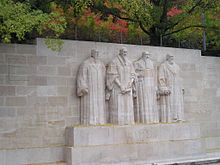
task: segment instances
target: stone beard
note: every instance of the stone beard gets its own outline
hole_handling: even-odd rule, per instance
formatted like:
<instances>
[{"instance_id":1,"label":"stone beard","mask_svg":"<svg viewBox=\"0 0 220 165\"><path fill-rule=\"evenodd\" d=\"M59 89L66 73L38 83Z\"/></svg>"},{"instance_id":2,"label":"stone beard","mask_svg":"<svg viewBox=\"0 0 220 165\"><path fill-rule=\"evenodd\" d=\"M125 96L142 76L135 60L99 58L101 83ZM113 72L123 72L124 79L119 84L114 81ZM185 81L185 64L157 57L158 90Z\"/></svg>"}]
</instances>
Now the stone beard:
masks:
<instances>
[{"instance_id":1,"label":"stone beard","mask_svg":"<svg viewBox=\"0 0 220 165\"><path fill-rule=\"evenodd\" d=\"M105 67L104 63L99 60L94 58L95 57L90 57L82 63L79 69L77 80L77 94L80 98L80 115L81 124L86 125L99 125L104 124L106 123L105 102Z\"/></svg>"},{"instance_id":2,"label":"stone beard","mask_svg":"<svg viewBox=\"0 0 220 165\"><path fill-rule=\"evenodd\" d=\"M153 63L149 57L149 55L144 52L142 58L135 62L134 64L138 79L137 80L136 85L136 89L137 97L135 103L135 118L136 122L141 123L158 123L159 121L159 113L157 107L157 98L156 93L157 87L156 74L156 70Z\"/></svg>"},{"instance_id":3,"label":"stone beard","mask_svg":"<svg viewBox=\"0 0 220 165\"><path fill-rule=\"evenodd\" d=\"M117 56L109 65L107 69L107 83L108 95L106 99L109 101L109 107L110 123L119 124L133 124L134 122L133 98L133 84L136 76L134 67L132 63L126 57L127 50L125 48L120 50L120 55ZM126 54L123 54L123 50L124 52Z\"/></svg>"},{"instance_id":4,"label":"stone beard","mask_svg":"<svg viewBox=\"0 0 220 165\"><path fill-rule=\"evenodd\" d=\"M180 76L180 69L178 65L174 62L169 62L169 58L168 56L168 60L161 64L159 68L158 78L159 84L160 94L161 122L171 122L184 121L184 110L183 95L184 90L182 84L182 80Z\"/></svg>"}]
</instances>

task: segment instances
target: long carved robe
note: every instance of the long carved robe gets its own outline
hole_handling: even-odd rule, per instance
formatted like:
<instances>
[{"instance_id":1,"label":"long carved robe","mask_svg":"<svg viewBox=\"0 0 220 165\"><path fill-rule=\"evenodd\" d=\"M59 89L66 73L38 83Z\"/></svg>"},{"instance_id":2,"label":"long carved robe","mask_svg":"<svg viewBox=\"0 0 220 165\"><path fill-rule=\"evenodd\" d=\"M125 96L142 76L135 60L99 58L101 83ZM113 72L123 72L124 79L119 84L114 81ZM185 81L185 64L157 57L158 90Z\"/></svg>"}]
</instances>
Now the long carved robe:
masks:
<instances>
[{"instance_id":1,"label":"long carved robe","mask_svg":"<svg viewBox=\"0 0 220 165\"><path fill-rule=\"evenodd\" d=\"M110 95L109 102L109 107L110 123L119 124L133 124L134 122L134 118L133 99L133 92L132 90L133 82L135 78L135 72L133 64L125 57L122 60L122 57L118 55L109 65L107 71L107 87ZM119 84L122 86L127 87L127 92L123 94L119 85Z\"/></svg>"},{"instance_id":2,"label":"long carved robe","mask_svg":"<svg viewBox=\"0 0 220 165\"><path fill-rule=\"evenodd\" d=\"M156 70L154 67L153 62L149 59L143 59L143 58L134 63L135 68L138 78L136 84L137 95L136 108L136 112L135 114L136 122L145 123L155 123L159 122L159 116L157 108L156 93L157 87L156 74Z\"/></svg>"},{"instance_id":3,"label":"long carved robe","mask_svg":"<svg viewBox=\"0 0 220 165\"><path fill-rule=\"evenodd\" d=\"M81 117L80 115L81 124L86 125L95 125L104 124L106 123L105 102L105 65L99 60L93 60L95 59L91 57L82 63L79 69L77 80L77 95L81 98L80 101L80 105ZM83 90L88 90L88 93L86 94L83 93Z\"/></svg>"},{"instance_id":4,"label":"long carved robe","mask_svg":"<svg viewBox=\"0 0 220 165\"><path fill-rule=\"evenodd\" d=\"M165 61L159 68L158 78L159 84L159 88L161 92L162 93L166 90L170 90L171 94L167 95L162 94L161 97L160 99L161 113L161 122L166 122L183 121L184 119L184 105L183 92L182 79L180 76L180 69L178 65L174 63L172 65L167 62L169 61Z\"/></svg>"}]
</instances>

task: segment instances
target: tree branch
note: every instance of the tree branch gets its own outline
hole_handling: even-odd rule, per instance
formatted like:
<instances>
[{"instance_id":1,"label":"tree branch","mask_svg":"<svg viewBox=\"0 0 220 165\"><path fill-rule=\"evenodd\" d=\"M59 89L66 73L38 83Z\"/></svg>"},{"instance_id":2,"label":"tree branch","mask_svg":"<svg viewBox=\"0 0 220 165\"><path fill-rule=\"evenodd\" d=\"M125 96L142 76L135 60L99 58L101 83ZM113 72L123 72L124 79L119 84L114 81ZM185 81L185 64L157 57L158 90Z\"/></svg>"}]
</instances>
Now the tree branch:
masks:
<instances>
[{"instance_id":1,"label":"tree branch","mask_svg":"<svg viewBox=\"0 0 220 165\"><path fill-rule=\"evenodd\" d=\"M164 36L170 35L176 33L177 33L181 31L186 30L186 29L195 27L200 28L204 28L207 26L201 25L190 25L192 26L188 26L174 31L163 35Z\"/></svg>"},{"instance_id":2,"label":"tree branch","mask_svg":"<svg viewBox=\"0 0 220 165\"><path fill-rule=\"evenodd\" d=\"M137 20L130 18L121 16L120 13L120 11L116 8L109 8L103 5L101 6L95 6L94 4L90 6L92 9L98 10L98 11L107 15L110 14L120 19L133 22L138 22Z\"/></svg>"},{"instance_id":3,"label":"tree branch","mask_svg":"<svg viewBox=\"0 0 220 165\"><path fill-rule=\"evenodd\" d=\"M202 0L199 0L190 10L185 13L190 14L196 9L196 6L197 8L200 4L201 6ZM186 18L182 18L182 19L178 21L170 26L169 26L164 30L166 31L172 28L173 28L178 25L181 21L185 19Z\"/></svg>"},{"instance_id":4,"label":"tree branch","mask_svg":"<svg viewBox=\"0 0 220 165\"><path fill-rule=\"evenodd\" d=\"M172 28L173 28L180 23L183 19L180 20L175 23L171 25L166 28L165 29L164 31L166 32L168 30Z\"/></svg>"},{"instance_id":5,"label":"tree branch","mask_svg":"<svg viewBox=\"0 0 220 165\"><path fill-rule=\"evenodd\" d=\"M120 19L129 21L134 22L138 22L138 21L127 17L123 17L119 15L115 15L115 14L112 13L112 15L114 15L114 16L119 18Z\"/></svg>"},{"instance_id":6,"label":"tree branch","mask_svg":"<svg viewBox=\"0 0 220 165\"><path fill-rule=\"evenodd\" d=\"M202 0L200 0L186 13L190 14L194 11L196 7L200 6L202 4Z\"/></svg>"},{"instance_id":7,"label":"tree branch","mask_svg":"<svg viewBox=\"0 0 220 165\"><path fill-rule=\"evenodd\" d=\"M96 6L92 5L94 6L89 6L92 8L99 11L99 12L107 14L110 14L120 19L133 22L138 23L140 27L143 31L144 32L149 35L150 35L150 32L147 30L146 29L143 25L141 21L139 19L137 15L136 14L136 19L128 18L129 17L124 17L120 15L119 10L115 9L115 10L111 8L109 8L105 6L104 5L100 7L101 6ZM114 11L116 12L113 12Z\"/></svg>"},{"instance_id":8,"label":"tree branch","mask_svg":"<svg viewBox=\"0 0 220 165\"><path fill-rule=\"evenodd\" d=\"M168 6L167 0L165 0L163 6L163 12L160 18L160 22L163 22L164 18L166 21L167 15L167 11L168 13L167 8L168 7L167 4Z\"/></svg>"},{"instance_id":9,"label":"tree branch","mask_svg":"<svg viewBox=\"0 0 220 165\"><path fill-rule=\"evenodd\" d=\"M139 23L140 28L147 34L150 35L150 32L146 30L141 21Z\"/></svg>"}]
</instances>

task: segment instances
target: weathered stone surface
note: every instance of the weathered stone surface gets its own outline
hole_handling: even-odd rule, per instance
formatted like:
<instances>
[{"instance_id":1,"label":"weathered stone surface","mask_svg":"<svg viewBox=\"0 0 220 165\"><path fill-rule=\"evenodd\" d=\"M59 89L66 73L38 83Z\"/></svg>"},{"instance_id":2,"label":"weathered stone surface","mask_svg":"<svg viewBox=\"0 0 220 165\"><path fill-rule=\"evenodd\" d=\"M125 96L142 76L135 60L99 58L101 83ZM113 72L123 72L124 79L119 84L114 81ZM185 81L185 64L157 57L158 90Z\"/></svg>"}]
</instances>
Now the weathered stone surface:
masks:
<instances>
[{"instance_id":1,"label":"weathered stone surface","mask_svg":"<svg viewBox=\"0 0 220 165\"><path fill-rule=\"evenodd\" d=\"M60 147L49 147L39 148L35 147L37 148L23 149L4 150L0 150L0 158L4 157L1 160L2 165L9 165L28 164L39 164L44 163L59 162L63 161L63 153L62 155L63 149Z\"/></svg>"},{"instance_id":2,"label":"weathered stone surface","mask_svg":"<svg viewBox=\"0 0 220 165\"><path fill-rule=\"evenodd\" d=\"M8 66L6 65L0 65L0 74L8 74Z\"/></svg>"},{"instance_id":3,"label":"weathered stone surface","mask_svg":"<svg viewBox=\"0 0 220 165\"><path fill-rule=\"evenodd\" d=\"M66 63L66 58L61 56L62 57L56 56L49 56L47 57L48 59L48 65L65 65Z\"/></svg>"},{"instance_id":4,"label":"weathered stone surface","mask_svg":"<svg viewBox=\"0 0 220 165\"><path fill-rule=\"evenodd\" d=\"M74 92L70 90L73 88L63 87L58 87L57 90L58 95L61 96L67 96L72 94Z\"/></svg>"},{"instance_id":5,"label":"weathered stone surface","mask_svg":"<svg viewBox=\"0 0 220 165\"><path fill-rule=\"evenodd\" d=\"M67 104L67 97L57 96L50 96L52 97L48 97L48 101L51 106L66 106Z\"/></svg>"},{"instance_id":6,"label":"weathered stone surface","mask_svg":"<svg viewBox=\"0 0 220 165\"><path fill-rule=\"evenodd\" d=\"M53 75L56 75L57 73L57 68L54 66L47 66L39 65L37 68L37 74L42 75L48 75L46 76L51 75L49 76Z\"/></svg>"},{"instance_id":7,"label":"weathered stone surface","mask_svg":"<svg viewBox=\"0 0 220 165\"><path fill-rule=\"evenodd\" d=\"M85 146L108 145L118 144L135 143L165 141L173 140L194 139L200 138L200 124L184 123L179 123L177 124L145 124L117 126L118 125L108 126L87 126L71 127L67 127L66 132L66 145L69 146L75 146L73 147L81 146L81 147Z\"/></svg>"},{"instance_id":8,"label":"weathered stone surface","mask_svg":"<svg viewBox=\"0 0 220 165\"><path fill-rule=\"evenodd\" d=\"M1 42L0 47L0 52L3 53L15 53L15 50L16 44L2 44Z\"/></svg>"},{"instance_id":9,"label":"weathered stone surface","mask_svg":"<svg viewBox=\"0 0 220 165\"><path fill-rule=\"evenodd\" d=\"M40 86L42 87L37 87L37 96L56 96L57 94L57 88L53 86Z\"/></svg>"},{"instance_id":10,"label":"weathered stone surface","mask_svg":"<svg viewBox=\"0 0 220 165\"><path fill-rule=\"evenodd\" d=\"M25 56L19 55L21 56L13 55L9 55L5 57L7 57L7 60L8 64L26 64L27 60L27 57Z\"/></svg>"},{"instance_id":11,"label":"weathered stone surface","mask_svg":"<svg viewBox=\"0 0 220 165\"><path fill-rule=\"evenodd\" d=\"M0 53L0 64L6 63L6 55L4 53Z\"/></svg>"},{"instance_id":12,"label":"weathered stone surface","mask_svg":"<svg viewBox=\"0 0 220 165\"><path fill-rule=\"evenodd\" d=\"M63 76L70 76L71 71L69 67L58 67L58 75Z\"/></svg>"},{"instance_id":13,"label":"weathered stone surface","mask_svg":"<svg viewBox=\"0 0 220 165\"><path fill-rule=\"evenodd\" d=\"M32 55L36 54L36 45L32 45L16 44L0 44L0 52L10 54L19 55L23 54L28 55Z\"/></svg>"},{"instance_id":14,"label":"weathered stone surface","mask_svg":"<svg viewBox=\"0 0 220 165\"><path fill-rule=\"evenodd\" d=\"M27 104L27 100L26 97L7 97L6 100L6 106L25 106Z\"/></svg>"},{"instance_id":15,"label":"weathered stone surface","mask_svg":"<svg viewBox=\"0 0 220 165\"><path fill-rule=\"evenodd\" d=\"M15 117L16 115L16 109L14 108L1 108L0 111L0 118L6 118Z\"/></svg>"},{"instance_id":16,"label":"weathered stone surface","mask_svg":"<svg viewBox=\"0 0 220 165\"><path fill-rule=\"evenodd\" d=\"M0 86L0 96L15 96L15 86Z\"/></svg>"},{"instance_id":17,"label":"weathered stone surface","mask_svg":"<svg viewBox=\"0 0 220 165\"><path fill-rule=\"evenodd\" d=\"M15 118L0 118L0 129L1 133L10 132L8 131L15 130L16 128L16 124L17 126ZM0 143L2 147L3 146L6 147L7 145ZM1 108L2 110L6 110L8 108ZM10 139L6 139L6 140L10 140L11 141ZM14 143L13 145L10 146L13 147Z\"/></svg>"},{"instance_id":18,"label":"weathered stone surface","mask_svg":"<svg viewBox=\"0 0 220 165\"><path fill-rule=\"evenodd\" d=\"M220 148L220 137L219 136L217 137L208 137L205 139L206 147L207 150L215 150Z\"/></svg>"},{"instance_id":19,"label":"weathered stone surface","mask_svg":"<svg viewBox=\"0 0 220 165\"><path fill-rule=\"evenodd\" d=\"M32 76L28 77L28 85L31 86L46 86L47 84L47 77L39 76Z\"/></svg>"},{"instance_id":20,"label":"weathered stone surface","mask_svg":"<svg viewBox=\"0 0 220 165\"><path fill-rule=\"evenodd\" d=\"M45 110L49 104L48 103L48 97L46 96L38 96L34 95L32 96L28 96L27 98L28 106L30 106L36 108L42 108L42 106Z\"/></svg>"},{"instance_id":21,"label":"weathered stone surface","mask_svg":"<svg viewBox=\"0 0 220 165\"><path fill-rule=\"evenodd\" d=\"M220 97L220 88L218 88L216 92L216 96L219 97Z\"/></svg>"},{"instance_id":22,"label":"weathered stone surface","mask_svg":"<svg viewBox=\"0 0 220 165\"><path fill-rule=\"evenodd\" d=\"M14 75L8 74L10 75L7 75L4 83L3 84L3 85L7 85L20 86L26 86L28 81L28 77L25 75L20 76L19 74L19 76L15 75Z\"/></svg>"},{"instance_id":23,"label":"weathered stone surface","mask_svg":"<svg viewBox=\"0 0 220 165\"><path fill-rule=\"evenodd\" d=\"M36 55L36 45L28 45L16 44L16 53L19 54Z\"/></svg>"},{"instance_id":24,"label":"weathered stone surface","mask_svg":"<svg viewBox=\"0 0 220 165\"><path fill-rule=\"evenodd\" d=\"M0 97L0 106L4 106L4 97Z\"/></svg>"},{"instance_id":25,"label":"weathered stone surface","mask_svg":"<svg viewBox=\"0 0 220 165\"><path fill-rule=\"evenodd\" d=\"M67 165L72 165L79 164L88 165L92 164L96 165L111 164L138 164L142 165L147 164L152 164L152 162L156 162L165 160L169 160L170 162L174 159L179 159L191 156L191 158L200 155L202 148L199 141L194 140L190 140L183 142L164 142L158 143L136 144L130 144L111 146L97 146L93 148L84 147L80 148L67 148L65 149L67 160ZM194 149L192 151L192 143Z\"/></svg>"},{"instance_id":26,"label":"weathered stone surface","mask_svg":"<svg viewBox=\"0 0 220 165\"><path fill-rule=\"evenodd\" d=\"M59 76L55 77L47 77L47 82L48 86L67 86L67 78L61 77L57 77Z\"/></svg>"},{"instance_id":27,"label":"weathered stone surface","mask_svg":"<svg viewBox=\"0 0 220 165\"><path fill-rule=\"evenodd\" d=\"M17 86L16 89L16 95L19 96L28 96L35 95L36 91L36 87L32 87L22 86Z\"/></svg>"},{"instance_id":28,"label":"weathered stone surface","mask_svg":"<svg viewBox=\"0 0 220 165\"><path fill-rule=\"evenodd\" d=\"M8 71L9 75L31 75L36 74L36 66L32 66L28 65L29 66L23 65L25 66L17 65L8 65Z\"/></svg>"},{"instance_id":29,"label":"weathered stone surface","mask_svg":"<svg viewBox=\"0 0 220 165\"><path fill-rule=\"evenodd\" d=\"M47 57L45 56L30 56L26 58L28 59L27 60L28 64L34 64L43 65L47 64Z\"/></svg>"}]
</instances>

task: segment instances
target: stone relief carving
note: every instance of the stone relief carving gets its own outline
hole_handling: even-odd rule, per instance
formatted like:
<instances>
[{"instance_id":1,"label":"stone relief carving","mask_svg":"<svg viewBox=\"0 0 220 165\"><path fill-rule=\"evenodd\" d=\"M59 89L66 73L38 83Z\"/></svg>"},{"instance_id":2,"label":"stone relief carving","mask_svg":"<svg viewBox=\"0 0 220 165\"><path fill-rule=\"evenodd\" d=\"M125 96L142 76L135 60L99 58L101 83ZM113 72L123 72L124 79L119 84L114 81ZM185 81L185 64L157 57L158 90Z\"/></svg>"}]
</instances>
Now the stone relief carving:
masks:
<instances>
[{"instance_id":1,"label":"stone relief carving","mask_svg":"<svg viewBox=\"0 0 220 165\"><path fill-rule=\"evenodd\" d=\"M151 58L150 52L143 52L141 58L133 63L127 58L127 49L124 47L120 49L119 53L109 64L106 71L104 63L98 59L99 53L98 51L93 49L91 52L91 56L83 62L80 66L77 79L77 94L80 98L80 116L81 124L86 125L101 125L107 123L107 111L109 114L109 122L115 124L123 124L146 123L173 122L184 121L184 109L183 100L184 90L182 85L181 72L179 66L174 61L173 56L167 54L166 61L160 65L158 71ZM106 112L105 99L108 103L108 109ZM158 111L158 106L161 109Z\"/></svg>"},{"instance_id":2,"label":"stone relief carving","mask_svg":"<svg viewBox=\"0 0 220 165\"><path fill-rule=\"evenodd\" d=\"M119 55L116 56L109 65L107 69L107 89L108 91L106 99L107 99L109 103L110 123L119 124L132 124L134 123L134 119L133 98L133 87L136 75L134 67L132 63L128 58L127 60L127 50L124 46L122 49L120 49Z\"/></svg>"},{"instance_id":3,"label":"stone relief carving","mask_svg":"<svg viewBox=\"0 0 220 165\"><path fill-rule=\"evenodd\" d=\"M105 124L106 122L105 101L105 73L106 71L104 63L98 59L99 53L98 51L93 49L91 52L91 56L83 62L80 66L77 79L77 94L80 98L80 116L81 124L86 125L94 125Z\"/></svg>"},{"instance_id":4,"label":"stone relief carving","mask_svg":"<svg viewBox=\"0 0 220 165\"><path fill-rule=\"evenodd\" d=\"M182 85L181 72L179 67L174 61L174 57L168 54L166 58L166 61L162 63L159 67L158 76L158 82L160 97L160 106L161 113L160 111L161 118L161 122L171 122L184 121L184 109L183 100L184 90Z\"/></svg>"},{"instance_id":5,"label":"stone relief carving","mask_svg":"<svg viewBox=\"0 0 220 165\"><path fill-rule=\"evenodd\" d=\"M156 69L150 57L150 53L148 52L143 52L141 57L138 61L134 62L134 64L135 70L137 74L136 89L136 93L137 95L135 103L136 103L135 110L135 114L136 122L141 123L158 123L159 121L159 116L157 108L157 98L156 94L157 90L157 86Z\"/></svg>"}]
</instances>

